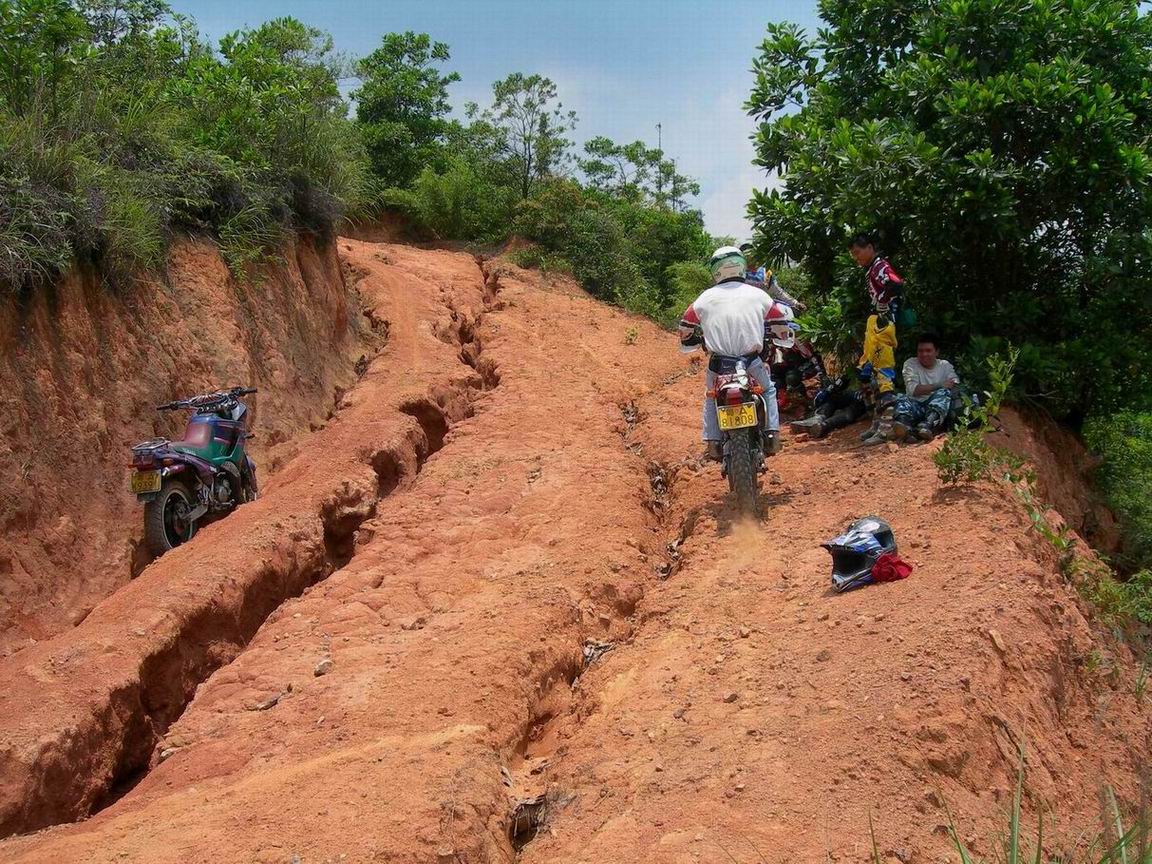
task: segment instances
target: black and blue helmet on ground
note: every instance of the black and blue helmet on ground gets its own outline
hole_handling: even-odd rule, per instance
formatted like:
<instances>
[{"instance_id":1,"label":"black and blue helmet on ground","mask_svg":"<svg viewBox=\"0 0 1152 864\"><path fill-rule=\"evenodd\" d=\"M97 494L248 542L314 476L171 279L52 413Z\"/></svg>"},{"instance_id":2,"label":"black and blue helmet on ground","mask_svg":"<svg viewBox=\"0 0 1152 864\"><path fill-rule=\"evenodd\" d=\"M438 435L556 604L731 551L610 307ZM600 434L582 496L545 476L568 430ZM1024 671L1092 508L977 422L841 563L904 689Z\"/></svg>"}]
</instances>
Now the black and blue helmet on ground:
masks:
<instances>
[{"instance_id":1,"label":"black and blue helmet on ground","mask_svg":"<svg viewBox=\"0 0 1152 864\"><path fill-rule=\"evenodd\" d=\"M897 546L892 528L885 520L875 516L867 516L854 522L840 535L820 545L832 555L832 579L835 590L842 592L872 583L872 569L882 554L896 551Z\"/></svg>"}]
</instances>

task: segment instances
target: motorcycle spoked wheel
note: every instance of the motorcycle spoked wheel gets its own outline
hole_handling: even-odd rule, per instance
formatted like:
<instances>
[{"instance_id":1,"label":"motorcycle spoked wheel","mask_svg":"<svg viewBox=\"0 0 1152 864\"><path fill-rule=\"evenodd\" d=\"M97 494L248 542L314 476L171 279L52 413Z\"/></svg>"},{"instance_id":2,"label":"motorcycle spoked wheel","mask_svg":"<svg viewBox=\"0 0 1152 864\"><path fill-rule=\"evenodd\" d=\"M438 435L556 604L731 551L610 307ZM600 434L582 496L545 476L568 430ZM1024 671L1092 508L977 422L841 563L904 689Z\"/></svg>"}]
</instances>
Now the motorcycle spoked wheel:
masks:
<instances>
[{"instance_id":1,"label":"motorcycle spoked wheel","mask_svg":"<svg viewBox=\"0 0 1152 864\"><path fill-rule=\"evenodd\" d=\"M738 510L744 515L755 516L759 514L759 474L756 456L759 445L758 438L760 434L759 429L750 427L731 434L728 442L727 465L727 472L731 490L735 493Z\"/></svg>"},{"instance_id":2,"label":"motorcycle spoked wheel","mask_svg":"<svg viewBox=\"0 0 1152 864\"><path fill-rule=\"evenodd\" d=\"M187 518L195 507L195 500L186 484L178 480L165 481L155 499L146 503L144 515L146 545L153 555L157 557L191 539L196 532L196 525Z\"/></svg>"}]
</instances>

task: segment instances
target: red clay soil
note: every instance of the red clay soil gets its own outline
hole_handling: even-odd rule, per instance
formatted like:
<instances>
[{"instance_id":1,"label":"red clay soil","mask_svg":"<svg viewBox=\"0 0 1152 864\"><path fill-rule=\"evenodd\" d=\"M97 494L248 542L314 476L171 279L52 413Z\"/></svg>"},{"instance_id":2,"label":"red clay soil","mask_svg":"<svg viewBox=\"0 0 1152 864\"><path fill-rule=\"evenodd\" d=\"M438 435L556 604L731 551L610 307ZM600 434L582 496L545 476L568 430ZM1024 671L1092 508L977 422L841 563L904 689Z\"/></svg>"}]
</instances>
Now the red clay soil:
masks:
<instances>
[{"instance_id":1,"label":"red clay soil","mask_svg":"<svg viewBox=\"0 0 1152 864\"><path fill-rule=\"evenodd\" d=\"M322 247L304 237L289 246L286 260L252 283L237 283L229 275L215 245L187 239L174 245L165 280L148 279L110 289L88 274L74 272L52 289L0 302L0 581L0 657L71 627L145 565L141 509L125 485L130 444L159 434L176 435L183 419L155 412L155 404L222 386L245 384L261 389L252 399L257 437L253 445L265 479L278 462L273 447L322 424L333 408L333 397L354 383L356 360L382 338L361 315L355 292L346 286L333 243Z\"/></svg>"},{"instance_id":2,"label":"red clay soil","mask_svg":"<svg viewBox=\"0 0 1152 864\"><path fill-rule=\"evenodd\" d=\"M1148 741L1150 710L1133 695L1137 672L1128 650L1094 633L1046 548L1002 489L940 489L927 446L894 451L862 448L850 430L826 442L791 442L766 475L763 523L735 520L716 466L697 462L701 375L653 325L595 303L570 284L498 264L486 277L468 256L340 241L364 297L392 324L390 341L327 428L308 439L265 496L152 566L72 631L0 663L0 826L11 833L96 812L89 820L0 842L2 862L733 862L869 861L868 814L872 813L883 861L948 861L945 803L981 852L1002 825L1022 745L1029 756L1028 818L1046 806L1060 819L1052 843L1098 825L1096 790L1106 781L1131 802ZM820 542L869 511L888 517L915 572L907 581L834 596Z\"/></svg>"},{"instance_id":3,"label":"red clay soil","mask_svg":"<svg viewBox=\"0 0 1152 864\"><path fill-rule=\"evenodd\" d=\"M1001 415L1001 429L989 437L992 444L1009 450L1026 459L1034 470L1038 495L1057 510L1060 519L1098 551L1111 554L1119 548L1122 538L1114 515L1102 501L1094 481L1094 473L1100 461L1091 455L1077 437L1044 415L1031 411L1004 410Z\"/></svg>"}]
</instances>

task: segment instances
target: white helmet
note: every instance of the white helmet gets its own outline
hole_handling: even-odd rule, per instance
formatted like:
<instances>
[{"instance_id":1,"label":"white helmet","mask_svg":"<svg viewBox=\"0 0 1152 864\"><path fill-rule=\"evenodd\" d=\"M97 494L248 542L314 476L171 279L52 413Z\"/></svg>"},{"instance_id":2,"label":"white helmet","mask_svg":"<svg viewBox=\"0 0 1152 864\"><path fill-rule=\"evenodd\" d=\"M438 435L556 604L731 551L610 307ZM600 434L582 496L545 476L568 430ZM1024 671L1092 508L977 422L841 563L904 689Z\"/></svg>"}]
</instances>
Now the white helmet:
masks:
<instances>
[{"instance_id":1,"label":"white helmet","mask_svg":"<svg viewBox=\"0 0 1152 864\"><path fill-rule=\"evenodd\" d=\"M786 349L794 347L796 342L795 334L799 327L795 322L795 316L790 306L780 302L774 302L765 319L766 330L770 339L774 345Z\"/></svg>"},{"instance_id":2,"label":"white helmet","mask_svg":"<svg viewBox=\"0 0 1152 864\"><path fill-rule=\"evenodd\" d=\"M736 246L726 246L717 249L713 254L710 260L709 265L714 284L733 279L743 279L746 271L746 262L743 253Z\"/></svg>"}]
</instances>

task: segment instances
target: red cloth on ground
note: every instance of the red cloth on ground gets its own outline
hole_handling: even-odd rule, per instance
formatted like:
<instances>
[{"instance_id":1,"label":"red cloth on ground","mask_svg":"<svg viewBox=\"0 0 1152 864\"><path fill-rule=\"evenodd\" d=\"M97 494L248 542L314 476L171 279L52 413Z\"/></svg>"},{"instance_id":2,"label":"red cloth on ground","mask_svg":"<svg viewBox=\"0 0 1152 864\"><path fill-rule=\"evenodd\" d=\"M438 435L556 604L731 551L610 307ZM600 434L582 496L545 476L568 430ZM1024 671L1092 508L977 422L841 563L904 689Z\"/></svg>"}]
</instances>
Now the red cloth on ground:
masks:
<instances>
[{"instance_id":1,"label":"red cloth on ground","mask_svg":"<svg viewBox=\"0 0 1152 864\"><path fill-rule=\"evenodd\" d=\"M874 581L879 582L888 582L906 579L912 571L912 566L899 557L895 552L881 554L875 563L871 574Z\"/></svg>"}]
</instances>

